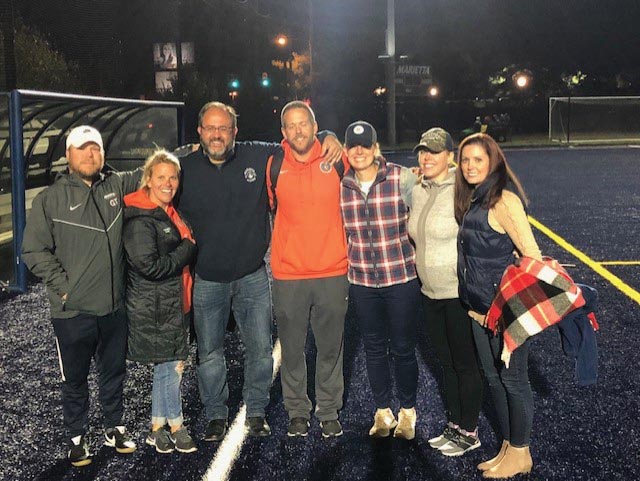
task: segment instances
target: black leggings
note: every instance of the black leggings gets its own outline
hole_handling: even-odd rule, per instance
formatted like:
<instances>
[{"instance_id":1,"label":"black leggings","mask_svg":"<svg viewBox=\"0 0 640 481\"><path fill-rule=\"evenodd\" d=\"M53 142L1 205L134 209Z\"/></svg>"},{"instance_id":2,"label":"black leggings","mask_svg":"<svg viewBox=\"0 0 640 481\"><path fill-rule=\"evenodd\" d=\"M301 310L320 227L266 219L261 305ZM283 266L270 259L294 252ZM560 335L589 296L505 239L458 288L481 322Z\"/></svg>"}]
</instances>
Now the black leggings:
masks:
<instances>
[{"instance_id":1,"label":"black leggings","mask_svg":"<svg viewBox=\"0 0 640 481\"><path fill-rule=\"evenodd\" d=\"M471 325L472 321L458 299L434 300L422 295L423 309L427 331L435 351L443 370L443 388L448 421L458 425L466 431L474 431L477 425L482 399L482 391L483 383L477 360Z\"/></svg>"}]
</instances>

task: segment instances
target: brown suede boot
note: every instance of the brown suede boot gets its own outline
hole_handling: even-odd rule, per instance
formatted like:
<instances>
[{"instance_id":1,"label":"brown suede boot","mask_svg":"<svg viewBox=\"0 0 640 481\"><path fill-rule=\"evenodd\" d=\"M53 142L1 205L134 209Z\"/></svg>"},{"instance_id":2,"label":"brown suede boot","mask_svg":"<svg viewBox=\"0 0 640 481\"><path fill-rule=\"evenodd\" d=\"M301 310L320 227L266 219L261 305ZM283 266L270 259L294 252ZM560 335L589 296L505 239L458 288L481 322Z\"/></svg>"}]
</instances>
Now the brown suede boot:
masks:
<instances>
[{"instance_id":1,"label":"brown suede boot","mask_svg":"<svg viewBox=\"0 0 640 481\"><path fill-rule=\"evenodd\" d=\"M520 474L525 474L530 472L533 466L532 458L531 457L529 447L527 446L519 448L508 445L505 454L500 462L492 468L483 472L483 478L508 478Z\"/></svg>"},{"instance_id":2,"label":"brown suede boot","mask_svg":"<svg viewBox=\"0 0 640 481\"><path fill-rule=\"evenodd\" d=\"M398 423L396 420L394 415L390 408L384 409L377 409L374 418L374 424L369 432L370 436L378 438L388 437L390 434L392 429L396 427Z\"/></svg>"},{"instance_id":3,"label":"brown suede boot","mask_svg":"<svg viewBox=\"0 0 640 481\"><path fill-rule=\"evenodd\" d=\"M502 444L501 448L496 456L488 460L477 465L477 469L482 471L486 471L492 468L498 464L502 460L509 445L508 441L504 440Z\"/></svg>"},{"instance_id":4,"label":"brown suede boot","mask_svg":"<svg viewBox=\"0 0 640 481\"><path fill-rule=\"evenodd\" d=\"M401 408L399 412L398 419L398 424L394 432L394 438L403 438L407 440L412 440L415 438L416 412L415 408L408 408L410 409Z\"/></svg>"}]
</instances>

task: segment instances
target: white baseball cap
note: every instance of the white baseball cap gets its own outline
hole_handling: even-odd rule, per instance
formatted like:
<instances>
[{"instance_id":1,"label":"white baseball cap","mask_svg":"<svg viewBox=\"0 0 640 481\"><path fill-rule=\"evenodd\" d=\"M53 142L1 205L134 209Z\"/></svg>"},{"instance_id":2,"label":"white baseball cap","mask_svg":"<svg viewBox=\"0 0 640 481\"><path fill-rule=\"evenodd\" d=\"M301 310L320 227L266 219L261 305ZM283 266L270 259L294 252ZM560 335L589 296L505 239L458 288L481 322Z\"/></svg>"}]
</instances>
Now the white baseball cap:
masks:
<instances>
[{"instance_id":1,"label":"white baseball cap","mask_svg":"<svg viewBox=\"0 0 640 481\"><path fill-rule=\"evenodd\" d=\"M78 126L72 129L66 139L66 149L68 149L72 146L78 148L89 142L95 142L100 148L104 152L103 141L101 135L94 127L83 125L82 126Z\"/></svg>"}]
</instances>

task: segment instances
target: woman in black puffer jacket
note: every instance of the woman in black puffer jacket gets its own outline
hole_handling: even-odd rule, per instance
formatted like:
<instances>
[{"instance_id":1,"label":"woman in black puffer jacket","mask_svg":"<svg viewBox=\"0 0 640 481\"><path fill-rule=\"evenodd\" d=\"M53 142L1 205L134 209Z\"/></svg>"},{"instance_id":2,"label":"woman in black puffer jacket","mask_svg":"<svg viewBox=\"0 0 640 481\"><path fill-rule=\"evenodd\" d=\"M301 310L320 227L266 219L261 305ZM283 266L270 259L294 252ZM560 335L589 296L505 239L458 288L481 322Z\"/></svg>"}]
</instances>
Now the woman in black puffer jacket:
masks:
<instances>
[{"instance_id":1,"label":"woman in black puffer jacket","mask_svg":"<svg viewBox=\"0 0 640 481\"><path fill-rule=\"evenodd\" d=\"M189 350L188 339L192 279L188 264L195 258L196 246L189 228L172 205L172 201L178 188L180 169L179 161L166 151L157 151L145 163L141 189L125 197L125 222L123 237L128 266L126 304L129 323L128 359L155 365L152 392L152 429L145 442L161 453L168 453L175 449L181 452L192 452L197 449L183 424L180 388L182 374ZM164 429L168 422L170 433Z\"/></svg>"}]
</instances>

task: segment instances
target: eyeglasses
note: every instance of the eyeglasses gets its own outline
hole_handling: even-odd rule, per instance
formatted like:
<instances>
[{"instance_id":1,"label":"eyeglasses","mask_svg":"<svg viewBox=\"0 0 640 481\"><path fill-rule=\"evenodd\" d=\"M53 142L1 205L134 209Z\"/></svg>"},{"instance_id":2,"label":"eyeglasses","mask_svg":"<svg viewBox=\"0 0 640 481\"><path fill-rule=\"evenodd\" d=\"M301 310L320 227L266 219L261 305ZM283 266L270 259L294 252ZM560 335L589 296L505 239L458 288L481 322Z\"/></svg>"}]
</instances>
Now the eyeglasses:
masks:
<instances>
[{"instance_id":1,"label":"eyeglasses","mask_svg":"<svg viewBox=\"0 0 640 481\"><path fill-rule=\"evenodd\" d=\"M227 134L232 132L234 127L230 126L218 126L220 127L213 126L209 125L211 126L202 126L201 129L208 134L213 134L211 133L217 132L221 134Z\"/></svg>"}]
</instances>

